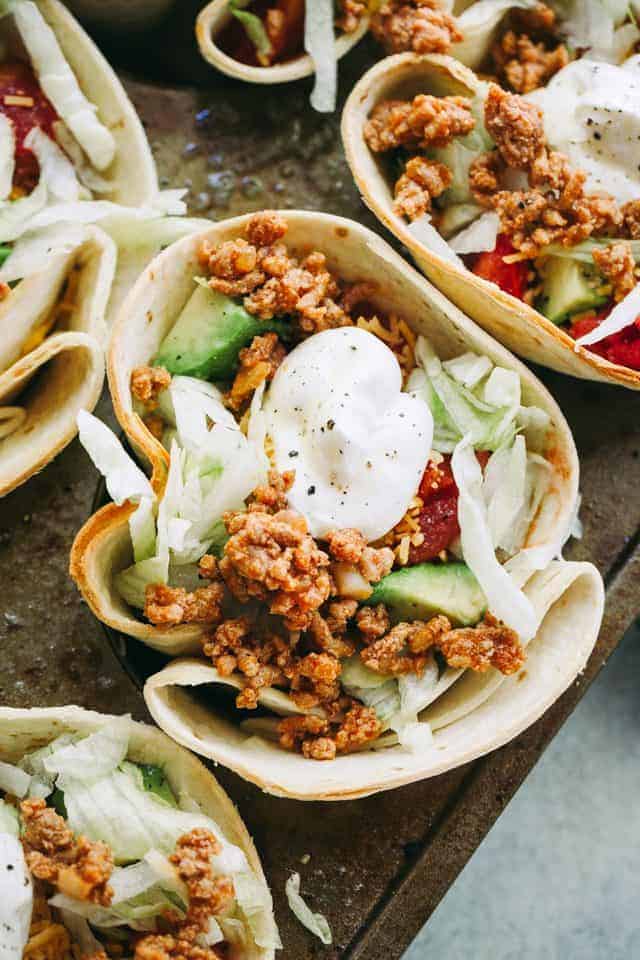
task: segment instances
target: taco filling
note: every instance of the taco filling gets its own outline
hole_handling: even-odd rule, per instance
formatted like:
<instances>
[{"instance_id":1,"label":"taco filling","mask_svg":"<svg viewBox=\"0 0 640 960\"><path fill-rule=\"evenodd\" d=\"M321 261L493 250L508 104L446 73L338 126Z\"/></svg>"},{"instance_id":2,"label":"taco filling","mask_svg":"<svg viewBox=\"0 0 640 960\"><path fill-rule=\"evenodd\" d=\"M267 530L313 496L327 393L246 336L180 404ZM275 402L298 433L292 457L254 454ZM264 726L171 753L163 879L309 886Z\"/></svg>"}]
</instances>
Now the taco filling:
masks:
<instances>
[{"instance_id":1,"label":"taco filling","mask_svg":"<svg viewBox=\"0 0 640 960\"><path fill-rule=\"evenodd\" d=\"M112 957L134 960L168 960L175 957L211 960L244 956L248 943L275 946L275 934L268 904L242 850L225 839L217 823L201 812L196 801L186 795L175 796L162 766L128 761L128 721L115 721L86 737L64 734L13 763L0 762L0 921L3 933L3 955L26 960L41 957L51 960L107 960Z\"/></svg>"},{"instance_id":2,"label":"taco filling","mask_svg":"<svg viewBox=\"0 0 640 960\"><path fill-rule=\"evenodd\" d=\"M554 471L545 457L549 416L540 409L522 405L519 375L471 352L442 361L426 338L415 335L405 318L377 310L375 283L345 283L329 269L324 253L311 250L301 259L286 247L287 221L280 215L266 212L250 219L245 236L213 247L203 240L193 293L149 366L132 370L131 387L139 413L170 454L169 478L158 502L148 480L102 423L84 413L79 419L81 440L105 476L114 500L139 503L129 520L134 564L114 576L115 589L149 622L164 630L185 623L203 624L202 651L222 682L237 687L236 708L260 714L245 723L316 760L390 741L424 745L429 724L418 724L418 713L466 669L514 674L525 661L525 646L536 630L531 604L502 565L523 547ZM263 713L274 692L284 719Z\"/></svg>"},{"instance_id":3,"label":"taco filling","mask_svg":"<svg viewBox=\"0 0 640 960\"><path fill-rule=\"evenodd\" d=\"M546 88L527 98L479 81L474 96L435 96L422 92L410 100L386 100L375 105L363 132L369 149L380 156L394 184L394 212L411 223L411 232L433 250L539 310L553 323L563 326L577 342L614 363L640 370L640 302L636 283L640 206L640 180L632 146L640 133L640 86L635 59L623 67L582 59L561 70Z\"/></svg>"}]
</instances>

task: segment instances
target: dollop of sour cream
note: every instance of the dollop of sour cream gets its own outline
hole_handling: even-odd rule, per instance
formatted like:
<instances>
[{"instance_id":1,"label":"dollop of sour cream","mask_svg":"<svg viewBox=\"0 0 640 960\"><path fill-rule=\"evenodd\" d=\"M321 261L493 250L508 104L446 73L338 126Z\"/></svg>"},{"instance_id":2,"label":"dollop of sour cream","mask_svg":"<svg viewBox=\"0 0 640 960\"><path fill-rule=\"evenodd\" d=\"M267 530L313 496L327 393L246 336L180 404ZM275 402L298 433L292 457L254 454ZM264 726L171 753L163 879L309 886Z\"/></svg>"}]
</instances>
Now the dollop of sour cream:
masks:
<instances>
[{"instance_id":1,"label":"dollop of sour cream","mask_svg":"<svg viewBox=\"0 0 640 960\"><path fill-rule=\"evenodd\" d=\"M421 398L402 392L402 374L393 352L376 336L352 326L316 333L296 347L284 360L275 375L264 404L267 429L273 443L276 467L281 471L295 469L295 481L288 495L290 506L306 517L312 536L321 537L336 528L358 528L369 543L384 535L402 518L416 492L430 454L434 423L428 406Z\"/></svg>"},{"instance_id":2,"label":"dollop of sour cream","mask_svg":"<svg viewBox=\"0 0 640 960\"><path fill-rule=\"evenodd\" d=\"M603 190L613 195L620 204L640 197L640 171L637 164L640 147L640 67L636 64L622 66L582 59L571 63L552 78L547 86L527 96L544 110L544 123L547 140L553 148L567 155L574 165L587 173L588 190Z\"/></svg>"},{"instance_id":3,"label":"dollop of sour cream","mask_svg":"<svg viewBox=\"0 0 640 960\"><path fill-rule=\"evenodd\" d=\"M4 833L0 834L0 958L7 959L21 957L28 941L33 902L33 888L27 869L21 844L17 837Z\"/></svg>"}]
</instances>

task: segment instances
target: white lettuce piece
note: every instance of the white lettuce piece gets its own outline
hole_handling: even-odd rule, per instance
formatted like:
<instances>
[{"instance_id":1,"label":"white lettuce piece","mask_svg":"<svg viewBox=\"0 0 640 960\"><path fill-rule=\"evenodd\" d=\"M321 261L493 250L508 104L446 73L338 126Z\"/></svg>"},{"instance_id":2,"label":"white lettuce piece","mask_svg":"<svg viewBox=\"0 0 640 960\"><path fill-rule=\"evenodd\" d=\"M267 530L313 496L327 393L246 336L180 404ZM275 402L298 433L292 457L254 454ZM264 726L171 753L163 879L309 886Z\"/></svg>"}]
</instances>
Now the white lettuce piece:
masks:
<instances>
[{"instance_id":1,"label":"white lettuce piece","mask_svg":"<svg viewBox=\"0 0 640 960\"><path fill-rule=\"evenodd\" d=\"M149 480L124 449L121 443L109 428L95 416L83 410L79 412L77 419L80 441L96 467L104 477L109 494L116 504L121 504L127 500L138 503L141 498L154 498L154 493Z\"/></svg>"},{"instance_id":2,"label":"white lettuce piece","mask_svg":"<svg viewBox=\"0 0 640 960\"><path fill-rule=\"evenodd\" d=\"M478 581L487 599L489 611L517 632L522 640L526 642L532 638L536 629L536 617L531 603L496 558L482 489L483 483L482 472L470 440L466 437L455 447L451 462L453 475L459 490L458 510L463 558Z\"/></svg>"},{"instance_id":3,"label":"white lettuce piece","mask_svg":"<svg viewBox=\"0 0 640 960\"><path fill-rule=\"evenodd\" d=\"M11 8L15 23L38 78L39 84L58 114L65 122L98 170L103 170L110 166L115 156L116 144L112 134L97 116L96 108L84 95L73 72L62 51L55 35L35 3L30 0L21 0Z\"/></svg>"},{"instance_id":4,"label":"white lettuce piece","mask_svg":"<svg viewBox=\"0 0 640 960\"><path fill-rule=\"evenodd\" d=\"M306 5L304 47L314 62L315 82L310 101L314 109L320 112L331 112L335 111L337 88L337 60L335 47L334 6L333 0L315 0Z\"/></svg>"},{"instance_id":5,"label":"white lettuce piece","mask_svg":"<svg viewBox=\"0 0 640 960\"><path fill-rule=\"evenodd\" d=\"M75 742L59 745L43 758L43 766L47 774L55 778L62 788L69 778L74 781L96 781L117 768L126 757L129 738L129 727L128 718L121 718L107 724L94 733Z\"/></svg>"},{"instance_id":6,"label":"white lettuce piece","mask_svg":"<svg viewBox=\"0 0 640 960\"><path fill-rule=\"evenodd\" d=\"M324 945L331 945L333 941L331 929L326 917L320 913L314 913L306 903L300 893L300 873L293 872L286 882L285 891L290 909L302 925L318 938Z\"/></svg>"},{"instance_id":7,"label":"white lettuce piece","mask_svg":"<svg viewBox=\"0 0 640 960\"><path fill-rule=\"evenodd\" d=\"M155 505L152 497L142 497L135 512L129 517L129 526L134 555L134 559L136 563L146 560L154 556L156 545Z\"/></svg>"},{"instance_id":8,"label":"white lettuce piece","mask_svg":"<svg viewBox=\"0 0 640 960\"><path fill-rule=\"evenodd\" d=\"M613 309L609 315L593 330L577 339L576 343L583 347L599 342L606 337L619 332L634 323L640 312L640 284L637 284Z\"/></svg>"},{"instance_id":9,"label":"white lettuce piece","mask_svg":"<svg viewBox=\"0 0 640 960\"><path fill-rule=\"evenodd\" d=\"M449 240L449 244L454 252L460 255L477 253L495 250L500 224L499 215L492 211L488 211L483 214Z\"/></svg>"},{"instance_id":10,"label":"white lettuce piece","mask_svg":"<svg viewBox=\"0 0 640 960\"><path fill-rule=\"evenodd\" d=\"M0 790L12 795L20 799L26 796L29 790L32 777L19 767L2 761L0 761Z\"/></svg>"},{"instance_id":11,"label":"white lettuce piece","mask_svg":"<svg viewBox=\"0 0 640 960\"><path fill-rule=\"evenodd\" d=\"M25 138L24 145L33 152L38 161L40 169L40 176L44 181L53 200L63 202L76 202L80 197L80 187L73 164L55 141L50 138L38 127L33 127Z\"/></svg>"},{"instance_id":12,"label":"white lettuce piece","mask_svg":"<svg viewBox=\"0 0 640 960\"><path fill-rule=\"evenodd\" d=\"M2 799L0 799L0 834L7 834L14 837L19 837L20 827L18 814L16 808Z\"/></svg>"},{"instance_id":13,"label":"white lettuce piece","mask_svg":"<svg viewBox=\"0 0 640 960\"><path fill-rule=\"evenodd\" d=\"M54 257L68 255L81 246L87 236L87 227L76 224L56 224L39 232L23 234L13 245L10 254L0 269L0 282L9 283L43 272L49 268Z\"/></svg>"},{"instance_id":14,"label":"white lettuce piece","mask_svg":"<svg viewBox=\"0 0 640 960\"><path fill-rule=\"evenodd\" d=\"M15 135L13 126L11 122L5 114L0 114L0 200L7 200L12 190L13 180L15 165Z\"/></svg>"}]
</instances>

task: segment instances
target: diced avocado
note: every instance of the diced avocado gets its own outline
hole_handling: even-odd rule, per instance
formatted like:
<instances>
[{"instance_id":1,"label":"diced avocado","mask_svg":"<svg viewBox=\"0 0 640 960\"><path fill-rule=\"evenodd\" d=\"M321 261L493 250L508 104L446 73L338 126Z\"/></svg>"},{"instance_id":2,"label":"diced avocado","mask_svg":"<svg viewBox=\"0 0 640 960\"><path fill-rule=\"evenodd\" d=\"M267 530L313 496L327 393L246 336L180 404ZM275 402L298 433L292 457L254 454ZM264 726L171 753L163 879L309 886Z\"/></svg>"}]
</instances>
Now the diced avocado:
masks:
<instances>
[{"instance_id":1,"label":"diced avocado","mask_svg":"<svg viewBox=\"0 0 640 960\"><path fill-rule=\"evenodd\" d=\"M57 787L56 787L48 798L48 805L52 807L59 815L65 819L67 819L67 812L65 803L64 792Z\"/></svg>"},{"instance_id":2,"label":"diced avocado","mask_svg":"<svg viewBox=\"0 0 640 960\"><path fill-rule=\"evenodd\" d=\"M237 364L239 351L251 342L254 336L270 331L275 331L285 339L290 338L292 331L291 324L285 320L262 321L248 313L240 303L203 285L198 285L173 327L161 344L153 363L166 369L173 375L189 375L208 380L225 380L230 379Z\"/></svg>"},{"instance_id":3,"label":"diced avocado","mask_svg":"<svg viewBox=\"0 0 640 960\"><path fill-rule=\"evenodd\" d=\"M602 306L610 298L603 288L603 281L594 269L574 259L562 257L549 257L545 263L542 271L543 289L537 305L541 312L553 322L559 324L572 315Z\"/></svg>"},{"instance_id":4,"label":"diced avocado","mask_svg":"<svg viewBox=\"0 0 640 960\"><path fill-rule=\"evenodd\" d=\"M138 764L142 777L144 789L153 793L172 806L177 806L175 797L167 780L162 767L152 764Z\"/></svg>"},{"instance_id":5,"label":"diced avocado","mask_svg":"<svg viewBox=\"0 0 640 960\"><path fill-rule=\"evenodd\" d=\"M462 561L441 564L423 563L397 570L384 577L375 587L371 595L366 601L367 606L382 603L386 605L393 619L397 621L426 620L441 612L457 625L474 625L481 619L486 609L486 599L477 581L469 568Z\"/></svg>"}]
</instances>

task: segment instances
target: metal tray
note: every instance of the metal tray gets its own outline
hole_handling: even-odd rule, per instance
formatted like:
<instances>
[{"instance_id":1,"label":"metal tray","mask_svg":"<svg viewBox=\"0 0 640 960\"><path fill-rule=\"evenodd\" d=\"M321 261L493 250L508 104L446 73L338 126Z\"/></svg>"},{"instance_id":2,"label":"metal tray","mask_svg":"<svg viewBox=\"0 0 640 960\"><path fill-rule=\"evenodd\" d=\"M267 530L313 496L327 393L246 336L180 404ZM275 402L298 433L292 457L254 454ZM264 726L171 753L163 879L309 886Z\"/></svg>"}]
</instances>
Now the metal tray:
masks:
<instances>
[{"instance_id":1,"label":"metal tray","mask_svg":"<svg viewBox=\"0 0 640 960\"><path fill-rule=\"evenodd\" d=\"M607 659L640 608L640 395L536 370L559 402L574 431L582 462L584 538L569 545L567 557L595 561L607 582L607 610L601 636L585 673L536 724L503 749L440 777L355 802L308 804L270 797L220 767L215 772L238 806L257 843L273 893L287 959L373 960L398 958L440 900ZM181 0L166 24L137 37L97 37L111 60L148 80L142 81L125 74L124 81L145 123L165 185L188 185L190 212L215 219L267 206L318 208L335 212L377 227L357 196L340 146L339 113L329 119L312 113L307 102L310 82L270 89L242 86L217 75L198 58L191 27L199 4ZM43 473L0 502L0 639L4 656L0 680L0 703L17 706L73 703L148 720L138 687L159 661L139 643L104 631L85 606L67 574L68 554L74 534L93 509L97 478L88 459L76 441ZM334 946L326 949L296 922L286 905L283 886L292 869L302 874L302 889L314 908L326 913L334 932ZM343 97L376 54L366 42L340 65ZM96 412L113 426L113 415L106 394Z\"/></svg>"}]
</instances>

